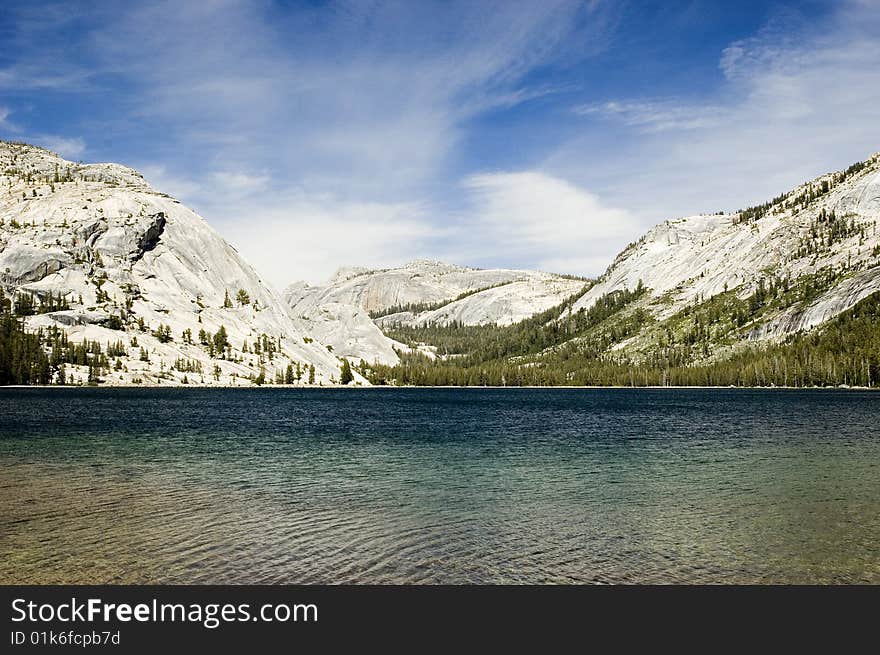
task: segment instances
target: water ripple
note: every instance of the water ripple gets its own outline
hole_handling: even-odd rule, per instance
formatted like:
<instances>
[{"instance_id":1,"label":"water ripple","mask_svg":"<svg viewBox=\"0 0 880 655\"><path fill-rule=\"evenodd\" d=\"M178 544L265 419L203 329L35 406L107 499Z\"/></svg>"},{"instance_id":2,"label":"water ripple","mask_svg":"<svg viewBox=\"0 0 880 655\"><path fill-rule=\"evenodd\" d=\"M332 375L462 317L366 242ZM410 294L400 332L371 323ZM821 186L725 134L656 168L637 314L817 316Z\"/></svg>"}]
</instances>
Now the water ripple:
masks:
<instances>
[{"instance_id":1,"label":"water ripple","mask_svg":"<svg viewBox=\"0 0 880 655\"><path fill-rule=\"evenodd\" d=\"M0 389L0 583L17 583L880 583L880 395L873 393L713 390L224 390Z\"/></svg>"}]
</instances>

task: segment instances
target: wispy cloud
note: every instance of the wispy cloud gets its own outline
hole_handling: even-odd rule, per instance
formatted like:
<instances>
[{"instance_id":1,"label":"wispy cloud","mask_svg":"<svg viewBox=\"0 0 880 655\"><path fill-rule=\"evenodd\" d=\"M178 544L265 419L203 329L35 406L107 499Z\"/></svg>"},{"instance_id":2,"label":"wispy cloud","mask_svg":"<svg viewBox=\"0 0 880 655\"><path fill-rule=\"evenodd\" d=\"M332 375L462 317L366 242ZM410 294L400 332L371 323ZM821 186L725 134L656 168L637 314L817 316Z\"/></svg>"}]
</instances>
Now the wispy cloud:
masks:
<instances>
[{"instance_id":1,"label":"wispy cloud","mask_svg":"<svg viewBox=\"0 0 880 655\"><path fill-rule=\"evenodd\" d=\"M88 72L79 70L66 73L46 73L45 69L40 66L17 66L0 70L0 89L13 89L18 92L25 90L70 90L83 87L88 81L91 76Z\"/></svg>"},{"instance_id":2,"label":"wispy cloud","mask_svg":"<svg viewBox=\"0 0 880 655\"><path fill-rule=\"evenodd\" d=\"M844 167L880 149L880 128L875 107L880 106L880 16L873 2L841 2L836 13L819 25L789 11L774 18L755 36L728 44L720 51L718 65L723 78L715 92L696 102L692 97L619 98L576 108L585 119L597 121L614 132L615 147L603 151L601 158L583 156L590 151L590 142L576 137L547 158L543 166L595 189L615 205L631 209L647 225L666 218L722 209L734 210L765 199L828 170Z\"/></svg>"},{"instance_id":3,"label":"wispy cloud","mask_svg":"<svg viewBox=\"0 0 880 655\"><path fill-rule=\"evenodd\" d=\"M267 175L255 175L245 171L231 171L225 170L212 172L210 175L211 184L222 193L238 195L245 195L262 192L268 187L271 178Z\"/></svg>"},{"instance_id":4,"label":"wispy cloud","mask_svg":"<svg viewBox=\"0 0 880 655\"><path fill-rule=\"evenodd\" d=\"M8 132L17 132L21 129L15 125L9 120L9 116L12 114L11 110L7 107L0 105L0 129L6 130Z\"/></svg>"},{"instance_id":5,"label":"wispy cloud","mask_svg":"<svg viewBox=\"0 0 880 655\"><path fill-rule=\"evenodd\" d=\"M10 137L39 145L70 159L76 159L86 151L86 142L80 137L68 137L50 134L27 134L23 127L9 119L12 114L11 110L7 107L0 105L0 129L8 133Z\"/></svg>"},{"instance_id":6,"label":"wispy cloud","mask_svg":"<svg viewBox=\"0 0 880 655\"><path fill-rule=\"evenodd\" d=\"M569 39L580 34L586 42L601 22L601 5L570 1L482 3L335 3L318 11L279 16L270 5L239 0L182 4L165 0L123 11L91 35L92 47L104 72L123 71L138 84L131 109L145 124L160 123L169 129L169 137L189 145L205 159L189 163L203 171L221 159L235 170L247 166L269 167L284 174L276 183L294 180L356 200L395 200L413 193L439 173L460 140L465 123L480 112L525 103L553 91L546 84L524 85L523 76L569 46Z\"/></svg>"},{"instance_id":7,"label":"wispy cloud","mask_svg":"<svg viewBox=\"0 0 880 655\"><path fill-rule=\"evenodd\" d=\"M265 193L268 176L255 176L226 170L209 172L201 180L171 175L166 168L146 165L139 167L151 185L187 202L195 210L207 217L226 239L255 266L267 282L280 290L293 281L302 280L315 284L325 281L341 266L363 265L381 267L392 266L428 253L432 241L444 233L429 221L424 208L415 203L354 202L326 193L310 193L294 185L285 190Z\"/></svg>"},{"instance_id":8,"label":"wispy cloud","mask_svg":"<svg viewBox=\"0 0 880 655\"><path fill-rule=\"evenodd\" d=\"M17 3L11 0L3 4L4 20L15 29L3 29L3 46L7 51L4 60L11 62L0 68L0 90L17 94L29 91L82 91L96 74L94 63L83 58L89 49L78 41L79 36L87 34L94 24L104 22L104 11L113 11L113 6L100 1L91 3L88 12L67 2ZM67 30L75 37L63 36Z\"/></svg>"},{"instance_id":9,"label":"wispy cloud","mask_svg":"<svg viewBox=\"0 0 880 655\"><path fill-rule=\"evenodd\" d=\"M97 0L87 13L67 2L17 3L0 73L0 129L34 138L68 156L112 158L141 168L151 182L200 211L279 287L298 277L318 281L343 264L389 265L422 255L475 264L539 267L581 273L600 272L623 244L656 221L680 215L750 205L825 170L842 166L880 148L880 14L872 0L838 2L817 21L793 8L778 12L754 35L720 41L700 84L690 83L688 51L652 44L648 55L612 39L643 11L625 3L568 0L484 2L333 2L289 8L260 0L218 0L196 3L155 0L121 3ZM677 52L682 75L677 83L638 74L637 58ZM684 19L665 25L675 31Z\"/></svg>"},{"instance_id":10,"label":"wispy cloud","mask_svg":"<svg viewBox=\"0 0 880 655\"><path fill-rule=\"evenodd\" d=\"M199 182L184 176L177 176L169 172L166 166L148 163L140 164L134 162L135 168L141 172L147 182L154 188L179 199L197 199L204 198L206 190Z\"/></svg>"},{"instance_id":11,"label":"wispy cloud","mask_svg":"<svg viewBox=\"0 0 880 655\"><path fill-rule=\"evenodd\" d=\"M32 136L29 140L50 150L68 159L76 160L86 151L86 143L81 137L65 137L56 135L44 134Z\"/></svg>"},{"instance_id":12,"label":"wispy cloud","mask_svg":"<svg viewBox=\"0 0 880 655\"><path fill-rule=\"evenodd\" d=\"M597 115L604 118L617 119L627 125L641 128L647 131L662 131L676 129L693 129L715 127L720 125L731 116L727 108L717 105L689 104L673 99L653 99L649 100L609 101L578 106L573 109L575 114L583 116Z\"/></svg>"},{"instance_id":13,"label":"wispy cloud","mask_svg":"<svg viewBox=\"0 0 880 655\"><path fill-rule=\"evenodd\" d=\"M464 183L470 205L460 231L454 235L465 247L469 260L491 263L519 261L521 266L532 266L551 271L598 275L607 266L609 253L614 253L639 234L640 225L628 211L606 205L595 195L564 180L536 171L498 172L470 176Z\"/></svg>"},{"instance_id":14,"label":"wispy cloud","mask_svg":"<svg viewBox=\"0 0 880 655\"><path fill-rule=\"evenodd\" d=\"M322 279L340 265L397 263L435 248L449 218L432 199L438 185L450 186L449 165L473 118L491 110L515 107L562 91L563 87L526 81L529 71L560 57L576 60L602 49L606 10L602 3L561 0L488 3L386 3L338 2L319 10L280 16L268 5L238 0L183 4L161 0L113 15L90 35L90 47L105 74L123 72L138 85L129 108L143 126L162 125L164 138L192 154L183 160L166 147L160 154L172 161L146 161L146 178L196 207L247 253L278 287L295 278Z\"/></svg>"}]
</instances>

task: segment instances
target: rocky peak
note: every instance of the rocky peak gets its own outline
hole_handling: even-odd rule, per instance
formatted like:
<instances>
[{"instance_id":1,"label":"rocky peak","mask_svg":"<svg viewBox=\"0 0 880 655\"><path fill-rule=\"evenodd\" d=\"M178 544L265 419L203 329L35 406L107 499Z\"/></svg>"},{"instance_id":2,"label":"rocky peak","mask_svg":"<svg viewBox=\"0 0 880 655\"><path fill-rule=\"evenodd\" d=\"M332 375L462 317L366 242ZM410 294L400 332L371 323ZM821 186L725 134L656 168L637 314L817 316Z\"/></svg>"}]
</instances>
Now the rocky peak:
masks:
<instances>
[{"instance_id":1,"label":"rocky peak","mask_svg":"<svg viewBox=\"0 0 880 655\"><path fill-rule=\"evenodd\" d=\"M321 343L292 321L281 298L263 283L252 267L199 216L177 201L151 188L137 171L117 164L81 164L70 162L40 147L4 142L0 144L0 287L7 297L62 298L58 308L28 317L30 328L64 328L72 341L90 340L126 344L119 367L104 376L108 383L180 383L185 376L192 383L246 384L260 376L272 381L290 365L301 372L314 365L316 383L338 379L341 362ZM224 331L228 340L221 353L213 352L201 334L211 335Z\"/></svg>"}]
</instances>

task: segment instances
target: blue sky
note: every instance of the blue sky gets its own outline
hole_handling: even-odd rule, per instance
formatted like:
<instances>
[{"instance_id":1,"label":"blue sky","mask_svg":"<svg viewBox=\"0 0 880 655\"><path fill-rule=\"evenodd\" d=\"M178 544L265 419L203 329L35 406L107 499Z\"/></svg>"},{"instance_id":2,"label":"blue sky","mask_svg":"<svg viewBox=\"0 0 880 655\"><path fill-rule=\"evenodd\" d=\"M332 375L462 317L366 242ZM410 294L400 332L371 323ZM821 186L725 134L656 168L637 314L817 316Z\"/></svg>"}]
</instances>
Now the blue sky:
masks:
<instances>
[{"instance_id":1,"label":"blue sky","mask_svg":"<svg viewBox=\"0 0 880 655\"><path fill-rule=\"evenodd\" d=\"M173 194L200 212L278 288L295 279L322 280L342 265L389 266L422 256L472 265L538 268L590 275L600 274L621 248L660 220L702 212L736 209L765 199L825 171L841 168L880 149L880 3L875 0L772 2L644 1L290 2L251 0L32 3L6 0L0 10L0 137L37 142L77 161L117 161L139 168L156 187Z\"/></svg>"}]
</instances>

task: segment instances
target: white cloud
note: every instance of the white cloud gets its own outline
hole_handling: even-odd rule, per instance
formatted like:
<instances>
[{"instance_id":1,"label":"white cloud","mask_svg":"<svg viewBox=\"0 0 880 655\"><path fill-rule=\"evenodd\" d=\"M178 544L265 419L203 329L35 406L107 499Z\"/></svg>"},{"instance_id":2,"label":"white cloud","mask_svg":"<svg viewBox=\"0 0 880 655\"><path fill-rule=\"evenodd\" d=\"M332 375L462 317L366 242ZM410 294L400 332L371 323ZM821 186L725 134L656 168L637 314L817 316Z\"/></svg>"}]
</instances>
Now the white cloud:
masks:
<instances>
[{"instance_id":1,"label":"white cloud","mask_svg":"<svg viewBox=\"0 0 880 655\"><path fill-rule=\"evenodd\" d=\"M819 174L844 167L880 149L880 122L876 111L880 103L880 14L873 3L847 2L820 26L808 20L796 20L788 13L775 20L754 37L729 44L719 55L720 87L701 102L690 98L619 98L576 108L593 127L599 121L604 138L613 133L613 145L596 154L594 146L595 132L566 143L542 163L544 169L558 173L598 191L609 203L632 210L647 225L664 219L707 211L733 210L766 200Z\"/></svg>"},{"instance_id":2,"label":"white cloud","mask_svg":"<svg viewBox=\"0 0 880 655\"><path fill-rule=\"evenodd\" d=\"M10 120L10 117L14 112L7 106L0 105L0 129L7 133L12 138L18 140L22 140L22 135L23 129L17 122Z\"/></svg>"},{"instance_id":3,"label":"white cloud","mask_svg":"<svg viewBox=\"0 0 880 655\"><path fill-rule=\"evenodd\" d=\"M65 4L28 9L29 25L9 47L24 54L0 73L0 89L42 89L52 93L76 93L110 79L124 81L112 98L119 120L106 134L126 134L133 124L150 136L150 161L164 164L140 167L149 181L200 211L279 287L298 277L316 281L349 264L389 265L419 256L440 256L468 264L530 266L575 273L600 273L618 250L652 223L675 216L744 206L770 197L818 173L844 166L880 148L880 13L869 0L840 3L834 15L818 24L789 11L755 35L718 49L718 88L675 97L664 84L662 95L590 99L573 110L583 118L574 133L566 131L573 116L562 116L550 139L543 141L547 111L525 128L514 166L531 170L468 175L475 117L559 92L554 76L528 75L545 64L579 60L571 48L601 49L608 38L606 4L568 1L481 3L385 3L341 2L313 11L277 12L273 3L231 0L197 4L160 0L120 7L110 2L89 21L75 48L60 48L52 25L80 35L68 21L83 19ZM86 151L83 139L45 135L42 143L73 158ZM565 144L539 162L529 154L558 142ZM0 108L0 127L10 130L9 109ZM479 165L506 153L489 152ZM86 133L92 146L102 139Z\"/></svg>"},{"instance_id":4,"label":"white cloud","mask_svg":"<svg viewBox=\"0 0 880 655\"><path fill-rule=\"evenodd\" d=\"M91 76L85 71L77 71L66 74L46 74L44 70L37 66L27 66L9 68L0 70L0 89L12 89L19 91L25 89L44 90L68 90L85 87L88 83Z\"/></svg>"},{"instance_id":5,"label":"white cloud","mask_svg":"<svg viewBox=\"0 0 880 655\"><path fill-rule=\"evenodd\" d=\"M423 254L426 242L437 234L425 220L417 206L341 202L330 197L314 198L291 196L261 204L248 204L227 209L214 223L219 230L264 277L279 290L296 280L305 280L313 284L325 281L341 266L362 266L383 267L396 265Z\"/></svg>"},{"instance_id":6,"label":"white cloud","mask_svg":"<svg viewBox=\"0 0 880 655\"><path fill-rule=\"evenodd\" d=\"M629 212L605 205L597 196L566 181L537 171L484 173L463 180L463 208L453 211L416 203L355 203L327 193L310 193L302 189L270 194L258 192L249 182L243 185L251 194L216 182L227 174L212 173L203 181L173 177L161 168L143 167L146 179L158 189L172 193L208 218L214 227L246 257L269 283L280 289L299 279L318 284L331 276L340 266L391 267L419 257L437 257L458 263L489 266L532 267L549 271L591 275L600 274L619 250L639 234L641 227Z\"/></svg>"},{"instance_id":7,"label":"white cloud","mask_svg":"<svg viewBox=\"0 0 880 655\"><path fill-rule=\"evenodd\" d=\"M194 180L170 174L165 166L153 164L134 165L153 188L167 194L184 201L190 201L198 198L204 191L203 186Z\"/></svg>"},{"instance_id":8,"label":"white cloud","mask_svg":"<svg viewBox=\"0 0 880 655\"><path fill-rule=\"evenodd\" d=\"M425 254L430 242L443 233L430 224L423 207L413 203L386 203L352 202L328 193L311 192L295 187L284 190L265 191L270 178L229 171L211 171L201 178L174 175L162 166L144 165L138 167L152 186L179 199L208 220L221 236L234 246L268 283L280 291L293 281L305 280L313 284L324 282L341 266L392 266Z\"/></svg>"},{"instance_id":9,"label":"white cloud","mask_svg":"<svg viewBox=\"0 0 880 655\"><path fill-rule=\"evenodd\" d=\"M305 280L313 284L324 282L341 266L393 266L419 256L425 256L432 241L444 233L431 225L423 207L413 203L352 202L328 193L310 192L298 187L265 192L270 179L268 175L254 175L226 170L209 172L202 178L173 175L163 166L144 165L138 167L152 186L179 199L208 220L221 236L234 246L268 283L280 291L293 281Z\"/></svg>"},{"instance_id":10,"label":"white cloud","mask_svg":"<svg viewBox=\"0 0 880 655\"><path fill-rule=\"evenodd\" d=\"M341 2L313 11L279 12L269 3L229 0L207 4L160 0L107 15L107 21L90 35L91 50L103 73L125 75L139 89L131 109L143 123L167 126L166 135L192 153L199 177L210 168L274 171L270 188L297 182L319 191L344 192L352 202L396 202L417 196L441 174L471 118L490 109L511 106L542 97L555 89L527 86L522 80L532 69L558 56L575 58L602 47L605 5L574 0L513 1L490 5L463 0L446 3L385 3ZM582 52L571 52L573 42Z\"/></svg>"},{"instance_id":11,"label":"white cloud","mask_svg":"<svg viewBox=\"0 0 880 655\"><path fill-rule=\"evenodd\" d=\"M652 99L639 101L610 101L583 105L573 108L575 113L582 116L597 115L605 118L618 119L627 125L637 127L649 132L677 129L693 129L714 127L722 123L728 116L729 110L721 106L711 105L689 104L673 99Z\"/></svg>"},{"instance_id":12,"label":"white cloud","mask_svg":"<svg viewBox=\"0 0 880 655\"><path fill-rule=\"evenodd\" d=\"M0 105L0 129L14 135L17 140L21 140L39 145L59 154L67 159L74 159L86 151L86 145L84 139L77 137L68 137L50 134L27 135L21 126L9 120L13 112L9 107Z\"/></svg>"},{"instance_id":13,"label":"white cloud","mask_svg":"<svg viewBox=\"0 0 880 655\"><path fill-rule=\"evenodd\" d=\"M472 176L465 181L472 205L457 237L470 246L469 259L503 263L509 266L531 266L550 271L594 275L601 273L617 252L642 229L632 216L624 210L607 206L597 196L566 181L541 172L527 171L523 172L498 172Z\"/></svg>"},{"instance_id":14,"label":"white cloud","mask_svg":"<svg viewBox=\"0 0 880 655\"><path fill-rule=\"evenodd\" d=\"M245 195L259 192L266 189L270 180L269 176L265 175L254 175L241 171L215 171L210 174L211 181L223 192L239 195Z\"/></svg>"},{"instance_id":15,"label":"white cloud","mask_svg":"<svg viewBox=\"0 0 880 655\"><path fill-rule=\"evenodd\" d=\"M149 181L198 210L253 263L265 278L280 288L299 277L318 282L343 265L392 265L420 256L436 256L439 249L466 263L467 232L450 238L450 215L423 199L449 195L451 160L471 118L491 109L507 108L557 92L558 88L523 82L528 72L556 57L575 59L602 47L603 6L571 0L513 1L491 6L466 0L450 3L380 3L341 2L317 12L296 11L293 17L275 14L270 4L225 0L210 5L162 0L114 14L90 36L90 45L104 73L125 75L139 90L131 110L144 125L161 124L167 141L180 144L179 160L141 168ZM574 42L581 51L567 53Z\"/></svg>"},{"instance_id":16,"label":"white cloud","mask_svg":"<svg viewBox=\"0 0 880 655\"><path fill-rule=\"evenodd\" d=\"M38 144L58 154L67 159L76 159L86 151L86 143L82 138L76 137L68 137L46 134L34 136L33 141Z\"/></svg>"},{"instance_id":17,"label":"white cloud","mask_svg":"<svg viewBox=\"0 0 880 655\"><path fill-rule=\"evenodd\" d=\"M8 117L12 114L11 110L4 106L0 106L0 128L12 132L17 130L12 123L8 122Z\"/></svg>"}]
</instances>

